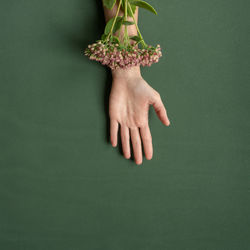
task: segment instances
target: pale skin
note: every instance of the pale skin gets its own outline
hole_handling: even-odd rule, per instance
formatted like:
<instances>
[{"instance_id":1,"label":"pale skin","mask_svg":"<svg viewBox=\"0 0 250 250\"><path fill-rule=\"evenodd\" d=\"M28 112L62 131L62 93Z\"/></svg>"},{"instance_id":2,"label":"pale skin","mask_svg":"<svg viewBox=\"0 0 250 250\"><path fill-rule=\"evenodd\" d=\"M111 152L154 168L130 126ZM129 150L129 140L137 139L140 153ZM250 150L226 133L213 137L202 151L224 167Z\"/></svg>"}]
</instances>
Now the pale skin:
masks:
<instances>
[{"instance_id":1,"label":"pale skin","mask_svg":"<svg viewBox=\"0 0 250 250\"><path fill-rule=\"evenodd\" d=\"M123 154L126 159L131 158L131 154L133 149L134 160L137 165L143 164L143 159L142 146L146 160L151 160L153 156L153 150L152 137L150 131L148 120L148 112L151 104L152 105L159 119L164 125L169 126L170 124L166 109L162 101L159 93L155 90L145 81L141 75L140 69L139 65L128 69L120 69L112 70L112 87L109 99L110 134L110 140L113 147L117 146L118 137L120 134L122 145ZM111 11L104 6L104 11L106 22L115 15L118 6L115 6ZM137 34L135 25L130 25L128 28L128 34L132 36ZM138 10L137 8L135 15L136 20L138 20ZM119 35L121 39L124 33L124 28ZM130 146L130 140L132 146Z\"/></svg>"}]
</instances>

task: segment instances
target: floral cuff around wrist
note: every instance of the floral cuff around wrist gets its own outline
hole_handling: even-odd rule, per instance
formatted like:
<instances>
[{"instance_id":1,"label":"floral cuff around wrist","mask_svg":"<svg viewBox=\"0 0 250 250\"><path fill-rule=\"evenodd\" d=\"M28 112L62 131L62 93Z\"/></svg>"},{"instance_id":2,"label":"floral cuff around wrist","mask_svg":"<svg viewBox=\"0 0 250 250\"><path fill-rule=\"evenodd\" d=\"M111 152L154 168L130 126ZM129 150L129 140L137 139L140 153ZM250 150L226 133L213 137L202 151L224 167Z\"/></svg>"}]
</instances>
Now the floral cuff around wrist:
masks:
<instances>
[{"instance_id":1,"label":"floral cuff around wrist","mask_svg":"<svg viewBox=\"0 0 250 250\"><path fill-rule=\"evenodd\" d=\"M103 0L103 4L109 9L113 9L117 1L118 5L117 11L115 17L111 18L107 23L103 34L100 40L95 43L88 46L85 50L85 55L91 59L99 62L109 67L113 70L119 68L127 68L138 65L145 66L150 66L154 63L157 63L162 55L160 44L155 47L147 45L144 40L141 34L135 19L134 14L137 7L141 7L150 11L157 15L157 13L154 8L149 4L144 1L140 0ZM129 36L127 28L130 25L135 25L137 32L138 36ZM119 38L120 32L123 25L125 25L124 34L121 40ZM122 16L117 16L122 8L124 15ZM128 16L133 17L133 22L127 20ZM118 31L118 36L113 35Z\"/></svg>"}]
</instances>

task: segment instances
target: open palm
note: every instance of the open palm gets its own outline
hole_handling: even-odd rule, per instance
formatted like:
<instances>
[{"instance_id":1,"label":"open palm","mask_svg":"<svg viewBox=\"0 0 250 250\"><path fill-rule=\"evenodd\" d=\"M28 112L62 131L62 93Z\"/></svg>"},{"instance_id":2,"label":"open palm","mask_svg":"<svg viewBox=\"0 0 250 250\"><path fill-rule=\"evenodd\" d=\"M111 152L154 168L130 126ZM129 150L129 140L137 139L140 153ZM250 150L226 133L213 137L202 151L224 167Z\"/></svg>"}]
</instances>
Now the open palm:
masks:
<instances>
[{"instance_id":1,"label":"open palm","mask_svg":"<svg viewBox=\"0 0 250 250\"><path fill-rule=\"evenodd\" d=\"M140 75L124 75L126 76L113 77L112 89L111 90L109 102L110 128L110 138L112 146L117 146L118 130L120 124L120 133L124 157L127 159L131 157L130 141L131 139L134 156L135 164L141 164L143 159L142 152L142 142L146 159L150 160L153 155L152 139L148 122L148 113L150 105L152 104L159 118L164 125L169 126L170 124L165 107L158 92L153 89Z\"/></svg>"}]
</instances>

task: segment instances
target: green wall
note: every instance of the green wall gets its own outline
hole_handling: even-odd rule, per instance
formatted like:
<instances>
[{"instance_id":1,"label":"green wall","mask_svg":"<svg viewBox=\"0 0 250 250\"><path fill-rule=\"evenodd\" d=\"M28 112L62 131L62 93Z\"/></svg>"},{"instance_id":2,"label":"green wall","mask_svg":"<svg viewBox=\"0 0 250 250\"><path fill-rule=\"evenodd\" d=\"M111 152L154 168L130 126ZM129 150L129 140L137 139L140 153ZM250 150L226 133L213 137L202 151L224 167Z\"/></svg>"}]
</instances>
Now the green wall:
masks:
<instances>
[{"instance_id":1,"label":"green wall","mask_svg":"<svg viewBox=\"0 0 250 250\"><path fill-rule=\"evenodd\" d=\"M81 50L101 36L104 25L101 3L97 0L9 0L0 2L0 198L0 249L9 250L193 250L241 250L250 249L250 217L250 186L249 93L250 89L249 60L249 0L185 0L151 1L159 13L157 17L142 10L140 14L140 23L145 39L152 44L160 43L165 53L158 64L142 70L145 78L161 95L169 114L171 125L168 129L160 123L152 110L149 114L154 146L154 157L152 161L144 161L143 166L136 166L133 161L124 159L119 148L113 149L108 142L108 123L107 104L111 78L108 70L82 56Z\"/></svg>"}]
</instances>

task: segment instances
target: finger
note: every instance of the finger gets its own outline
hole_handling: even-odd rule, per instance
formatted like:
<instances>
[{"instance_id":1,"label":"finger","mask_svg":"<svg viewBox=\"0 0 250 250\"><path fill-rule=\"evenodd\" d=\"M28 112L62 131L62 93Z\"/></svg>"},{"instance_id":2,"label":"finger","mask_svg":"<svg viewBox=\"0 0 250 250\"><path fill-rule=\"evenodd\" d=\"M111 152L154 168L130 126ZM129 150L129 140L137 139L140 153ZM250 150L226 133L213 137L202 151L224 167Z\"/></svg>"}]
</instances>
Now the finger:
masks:
<instances>
[{"instance_id":1,"label":"finger","mask_svg":"<svg viewBox=\"0 0 250 250\"><path fill-rule=\"evenodd\" d=\"M132 128L134 129L130 129L131 138L133 149L135 161L136 164L138 165L142 164L142 152L141 141L139 132L138 128Z\"/></svg>"},{"instance_id":2,"label":"finger","mask_svg":"<svg viewBox=\"0 0 250 250\"><path fill-rule=\"evenodd\" d=\"M152 137L150 131L148 124L147 126L140 128L140 132L143 143L143 145L145 156L147 160L151 160L153 155L153 154Z\"/></svg>"},{"instance_id":3,"label":"finger","mask_svg":"<svg viewBox=\"0 0 250 250\"><path fill-rule=\"evenodd\" d=\"M116 147L117 145L117 140L118 126L119 126L117 121L113 119L111 119L110 122L110 140L113 147Z\"/></svg>"},{"instance_id":4,"label":"finger","mask_svg":"<svg viewBox=\"0 0 250 250\"><path fill-rule=\"evenodd\" d=\"M169 117L168 119L167 112L162 101L160 97L157 97L153 102L153 104L152 104L158 117L164 125L169 126L170 124Z\"/></svg>"},{"instance_id":5,"label":"finger","mask_svg":"<svg viewBox=\"0 0 250 250\"><path fill-rule=\"evenodd\" d=\"M129 128L125 126L121 126L121 137L122 145L123 153L125 158L128 159L131 157L130 149L129 132Z\"/></svg>"}]
</instances>

